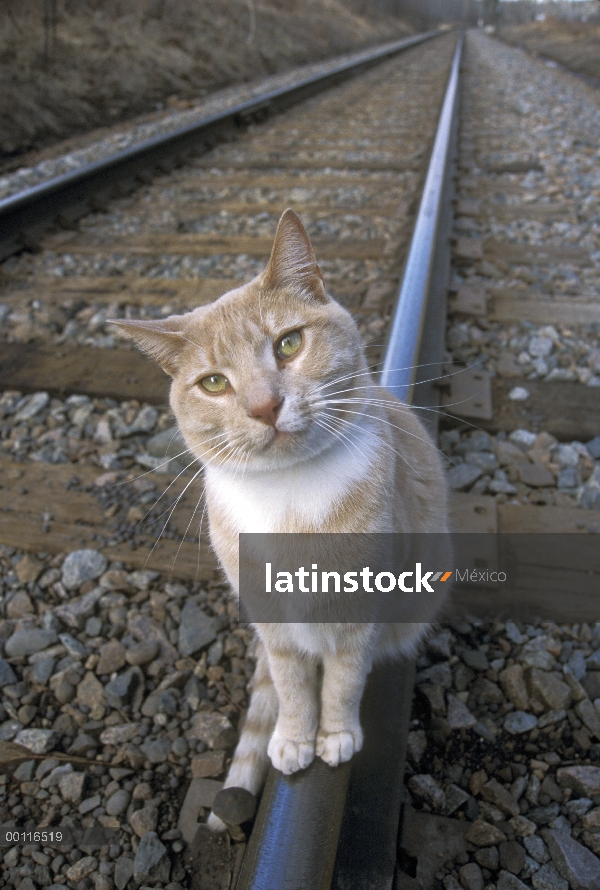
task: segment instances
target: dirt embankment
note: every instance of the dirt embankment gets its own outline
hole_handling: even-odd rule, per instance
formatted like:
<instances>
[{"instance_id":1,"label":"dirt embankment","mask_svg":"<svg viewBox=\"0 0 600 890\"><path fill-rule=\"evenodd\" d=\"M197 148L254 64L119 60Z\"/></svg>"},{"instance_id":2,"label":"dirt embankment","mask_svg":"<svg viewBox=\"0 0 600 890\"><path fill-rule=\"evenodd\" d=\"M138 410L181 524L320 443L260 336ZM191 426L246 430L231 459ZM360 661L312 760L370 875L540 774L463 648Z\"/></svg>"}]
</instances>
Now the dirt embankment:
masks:
<instances>
[{"instance_id":1,"label":"dirt embankment","mask_svg":"<svg viewBox=\"0 0 600 890\"><path fill-rule=\"evenodd\" d=\"M529 52L555 61L584 76L600 81L600 24L565 22L550 19L543 22L503 27L498 30L497 36L513 45L521 46Z\"/></svg>"},{"instance_id":2,"label":"dirt embankment","mask_svg":"<svg viewBox=\"0 0 600 890\"><path fill-rule=\"evenodd\" d=\"M0 14L0 158L15 155L81 132L150 111L164 104L185 107L185 102L213 90L410 33L410 28L399 19L370 19L354 14L342 0L161 0L57 0L56 28L44 27L44 12L53 4L39 0L4 0Z\"/></svg>"}]
</instances>

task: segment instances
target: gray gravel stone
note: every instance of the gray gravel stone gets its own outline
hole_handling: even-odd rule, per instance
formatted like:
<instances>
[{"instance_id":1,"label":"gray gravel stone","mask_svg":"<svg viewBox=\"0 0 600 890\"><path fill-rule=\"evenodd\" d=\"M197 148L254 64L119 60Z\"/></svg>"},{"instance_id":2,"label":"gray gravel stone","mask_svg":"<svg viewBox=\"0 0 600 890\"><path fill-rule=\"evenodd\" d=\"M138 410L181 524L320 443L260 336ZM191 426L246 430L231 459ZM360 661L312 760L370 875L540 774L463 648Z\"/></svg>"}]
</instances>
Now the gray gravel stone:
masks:
<instances>
[{"instance_id":1,"label":"gray gravel stone","mask_svg":"<svg viewBox=\"0 0 600 890\"><path fill-rule=\"evenodd\" d=\"M14 415L13 420L16 424L26 420L29 420L34 417L48 405L50 398L48 392L39 392L30 396Z\"/></svg>"},{"instance_id":2,"label":"gray gravel stone","mask_svg":"<svg viewBox=\"0 0 600 890\"><path fill-rule=\"evenodd\" d=\"M508 714L504 721L504 729L511 734L520 734L531 730L536 727L538 722L536 717L523 711L515 711Z\"/></svg>"},{"instance_id":3,"label":"gray gravel stone","mask_svg":"<svg viewBox=\"0 0 600 890\"><path fill-rule=\"evenodd\" d=\"M550 860L550 856L544 842L540 836L536 834L523 838L523 843L529 855L541 865Z\"/></svg>"},{"instance_id":4,"label":"gray gravel stone","mask_svg":"<svg viewBox=\"0 0 600 890\"><path fill-rule=\"evenodd\" d=\"M131 796L129 792L123 789L119 789L109 798L105 805L106 813L111 816L118 816L122 814L126 811L131 799Z\"/></svg>"},{"instance_id":5,"label":"gray gravel stone","mask_svg":"<svg viewBox=\"0 0 600 890\"><path fill-rule=\"evenodd\" d=\"M77 588L86 581L96 579L106 571L108 563L103 554L96 550L88 549L82 549L71 553L66 557L62 565L62 583L67 590L72 590Z\"/></svg>"},{"instance_id":6,"label":"gray gravel stone","mask_svg":"<svg viewBox=\"0 0 600 890\"><path fill-rule=\"evenodd\" d=\"M497 890L529 890L526 884L525 884L514 875L507 871L503 870L500 873L497 885Z\"/></svg>"},{"instance_id":7,"label":"gray gravel stone","mask_svg":"<svg viewBox=\"0 0 600 890\"><path fill-rule=\"evenodd\" d=\"M34 627L17 630L5 643L5 648L6 654L10 657L21 657L30 655L43 650L57 642L57 636L54 630Z\"/></svg>"},{"instance_id":8,"label":"gray gravel stone","mask_svg":"<svg viewBox=\"0 0 600 890\"><path fill-rule=\"evenodd\" d=\"M84 788L86 781L86 774L82 772L69 772L61 777L58 783L61 796L66 802L76 803L82 799Z\"/></svg>"},{"instance_id":9,"label":"gray gravel stone","mask_svg":"<svg viewBox=\"0 0 600 890\"><path fill-rule=\"evenodd\" d=\"M107 684L105 688L106 699L109 705L114 708L120 709L131 702L137 690L143 683L143 676L139 668L135 666L121 674Z\"/></svg>"},{"instance_id":10,"label":"gray gravel stone","mask_svg":"<svg viewBox=\"0 0 600 890\"><path fill-rule=\"evenodd\" d=\"M0 658L0 688L17 682L17 678L12 668L4 658Z\"/></svg>"},{"instance_id":11,"label":"gray gravel stone","mask_svg":"<svg viewBox=\"0 0 600 890\"><path fill-rule=\"evenodd\" d=\"M160 648L158 643L154 639L133 644L126 650L126 659L129 664L141 666L146 664L154 660L158 654Z\"/></svg>"},{"instance_id":12,"label":"gray gravel stone","mask_svg":"<svg viewBox=\"0 0 600 890\"><path fill-rule=\"evenodd\" d=\"M566 833L549 829L542 830L542 835L547 844L553 862L557 870L570 886L571 890L600 890L600 859L589 850Z\"/></svg>"},{"instance_id":13,"label":"gray gravel stone","mask_svg":"<svg viewBox=\"0 0 600 890\"><path fill-rule=\"evenodd\" d=\"M132 859L126 856L121 856L115 861L114 878L114 882L117 890L125 890L125 887L133 876L134 867L134 863Z\"/></svg>"},{"instance_id":14,"label":"gray gravel stone","mask_svg":"<svg viewBox=\"0 0 600 890\"><path fill-rule=\"evenodd\" d=\"M218 625L216 621L205 613L197 604L190 600L185 605L182 611L179 628L178 645L178 650L181 656L190 656L211 643L216 637Z\"/></svg>"},{"instance_id":15,"label":"gray gravel stone","mask_svg":"<svg viewBox=\"0 0 600 890\"><path fill-rule=\"evenodd\" d=\"M170 863L167 850L154 831L148 831L141 839L134 859L133 874L135 881L168 882L170 869Z\"/></svg>"},{"instance_id":16,"label":"gray gravel stone","mask_svg":"<svg viewBox=\"0 0 600 890\"><path fill-rule=\"evenodd\" d=\"M551 863L543 865L536 871L532 877L532 884L535 890L569 890L568 882L560 876L555 867Z\"/></svg>"},{"instance_id":17,"label":"gray gravel stone","mask_svg":"<svg viewBox=\"0 0 600 890\"><path fill-rule=\"evenodd\" d=\"M169 738L161 738L154 740L148 740L141 745L140 749L149 761L153 764L157 764L165 762L171 752L171 744Z\"/></svg>"},{"instance_id":18,"label":"gray gravel stone","mask_svg":"<svg viewBox=\"0 0 600 890\"><path fill-rule=\"evenodd\" d=\"M52 750L58 742L60 737L58 733L52 729L46 729L35 728L31 729L23 729L15 736L15 742L28 748L33 752L37 754L42 754Z\"/></svg>"},{"instance_id":19,"label":"gray gravel stone","mask_svg":"<svg viewBox=\"0 0 600 890\"><path fill-rule=\"evenodd\" d=\"M473 483L483 475L483 470L479 467L472 464L463 463L453 467L447 472L446 477L448 486L454 490L465 490L470 487Z\"/></svg>"},{"instance_id":20,"label":"gray gravel stone","mask_svg":"<svg viewBox=\"0 0 600 890\"><path fill-rule=\"evenodd\" d=\"M81 629L88 618L92 616L97 603L105 593L104 588L98 587L81 597L59 606L54 611L56 616L67 625L73 629Z\"/></svg>"}]
</instances>

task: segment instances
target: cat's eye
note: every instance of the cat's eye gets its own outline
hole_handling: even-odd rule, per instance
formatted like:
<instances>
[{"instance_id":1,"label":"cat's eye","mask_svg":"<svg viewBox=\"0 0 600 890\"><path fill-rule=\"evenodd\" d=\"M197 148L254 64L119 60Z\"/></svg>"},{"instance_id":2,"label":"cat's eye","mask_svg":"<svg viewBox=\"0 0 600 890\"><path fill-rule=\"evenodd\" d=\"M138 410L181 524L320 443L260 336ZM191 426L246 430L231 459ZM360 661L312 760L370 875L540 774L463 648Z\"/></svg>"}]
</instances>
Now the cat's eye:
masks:
<instances>
[{"instance_id":1,"label":"cat's eye","mask_svg":"<svg viewBox=\"0 0 600 890\"><path fill-rule=\"evenodd\" d=\"M200 380L200 384L208 393L223 393L229 386L229 382L225 376L217 374L212 374Z\"/></svg>"},{"instance_id":2,"label":"cat's eye","mask_svg":"<svg viewBox=\"0 0 600 890\"><path fill-rule=\"evenodd\" d=\"M302 335L299 330L295 330L284 335L276 344L276 351L278 356L282 359L288 359L298 352L302 344Z\"/></svg>"}]
</instances>

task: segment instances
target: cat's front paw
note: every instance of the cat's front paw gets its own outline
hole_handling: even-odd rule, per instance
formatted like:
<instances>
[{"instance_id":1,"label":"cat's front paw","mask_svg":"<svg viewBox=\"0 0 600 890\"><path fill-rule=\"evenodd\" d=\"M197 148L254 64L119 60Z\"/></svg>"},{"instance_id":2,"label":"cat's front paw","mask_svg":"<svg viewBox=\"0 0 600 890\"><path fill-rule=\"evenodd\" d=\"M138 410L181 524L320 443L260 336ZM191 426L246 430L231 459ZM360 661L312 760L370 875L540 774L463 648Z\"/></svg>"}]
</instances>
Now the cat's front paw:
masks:
<instances>
[{"instance_id":1,"label":"cat's front paw","mask_svg":"<svg viewBox=\"0 0 600 890\"><path fill-rule=\"evenodd\" d=\"M290 775L309 766L315 755L314 742L297 742L274 734L269 743L268 754L274 767L286 775Z\"/></svg>"},{"instance_id":2,"label":"cat's front paw","mask_svg":"<svg viewBox=\"0 0 600 890\"><path fill-rule=\"evenodd\" d=\"M345 730L334 732L327 732L320 729L317 735L316 746L316 754L330 766L334 767L351 759L353 754L361 750L363 742L362 728L358 727L352 730Z\"/></svg>"}]
</instances>

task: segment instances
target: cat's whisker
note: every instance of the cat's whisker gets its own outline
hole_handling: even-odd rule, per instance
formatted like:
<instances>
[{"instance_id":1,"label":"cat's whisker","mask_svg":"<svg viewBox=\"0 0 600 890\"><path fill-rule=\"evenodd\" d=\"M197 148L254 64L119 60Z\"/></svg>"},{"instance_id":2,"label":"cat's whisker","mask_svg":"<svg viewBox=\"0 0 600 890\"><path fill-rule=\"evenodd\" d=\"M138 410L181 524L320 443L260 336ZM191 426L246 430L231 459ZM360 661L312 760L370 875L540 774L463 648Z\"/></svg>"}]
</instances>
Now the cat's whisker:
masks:
<instances>
[{"instance_id":1,"label":"cat's whisker","mask_svg":"<svg viewBox=\"0 0 600 890\"><path fill-rule=\"evenodd\" d=\"M173 572L175 565L176 561L184 541L187 535L192 524L194 518L202 500L205 493L205 486L203 486L203 489L193 511L184 533L181 538L181 540L173 561L171 572Z\"/></svg>"},{"instance_id":2,"label":"cat's whisker","mask_svg":"<svg viewBox=\"0 0 600 890\"><path fill-rule=\"evenodd\" d=\"M360 429L357 425L345 420L342 418L335 417L328 414L326 415L321 414L319 418L321 422L319 425L323 426L326 419L329 424L330 432L338 436L343 435L342 431L338 428L338 424L344 424L350 427L350 432L354 432L358 435L360 433ZM368 457L356 441L347 440L354 446L361 458L366 459ZM379 474L378 478L382 479L383 477Z\"/></svg>"},{"instance_id":3,"label":"cat's whisker","mask_svg":"<svg viewBox=\"0 0 600 890\"><path fill-rule=\"evenodd\" d=\"M131 479L127 479L115 484L121 486L138 480L158 471L163 467L186 454L190 453L191 448L202 447L209 442L219 438L225 438L226 434L220 433L210 438L202 441L195 444L189 448L187 447L177 455L168 458L162 463L136 476ZM193 460L197 460L196 455Z\"/></svg>"},{"instance_id":4,"label":"cat's whisker","mask_svg":"<svg viewBox=\"0 0 600 890\"><path fill-rule=\"evenodd\" d=\"M169 490L177 481L195 462L193 459L187 466L183 468L180 472L170 483L154 502L142 518L136 525L133 530L134 533L155 508L162 498L166 495ZM159 517L154 521L158 521Z\"/></svg>"},{"instance_id":5,"label":"cat's whisker","mask_svg":"<svg viewBox=\"0 0 600 890\"><path fill-rule=\"evenodd\" d=\"M438 449L429 440L419 436L377 415L370 414L367 412L359 412L341 408L329 408L329 410L336 411L347 411L348 413L355 414L360 417L367 417L374 420L382 422L398 430L403 433L412 437L430 446L440 453ZM407 459L407 458L387 443L386 443L410 468L419 478L423 478ZM350 421L345 422L350 423Z\"/></svg>"},{"instance_id":6,"label":"cat's whisker","mask_svg":"<svg viewBox=\"0 0 600 890\"><path fill-rule=\"evenodd\" d=\"M177 499L162 529L150 551L145 561L144 566L146 566L164 533L176 507L183 496L189 487L200 474L204 468L202 466L201 469L196 472L186 487Z\"/></svg>"},{"instance_id":7,"label":"cat's whisker","mask_svg":"<svg viewBox=\"0 0 600 890\"><path fill-rule=\"evenodd\" d=\"M447 379L457 376L476 366L477 362L474 365L443 374L438 375L421 381L415 381L414 386L416 386ZM324 383L310 391L310 396L325 389L329 386L359 377L370 375L372 371L367 371L346 375L346 377ZM363 386L351 387L347 390L341 390L337 392L351 391L353 389L369 388L382 389L390 393L390 388L374 382L370 381ZM439 365L441 362L433 362L404 368L394 369L390 370L396 371L422 368L430 366ZM332 395L338 394L334 392L329 394Z\"/></svg>"}]
</instances>

